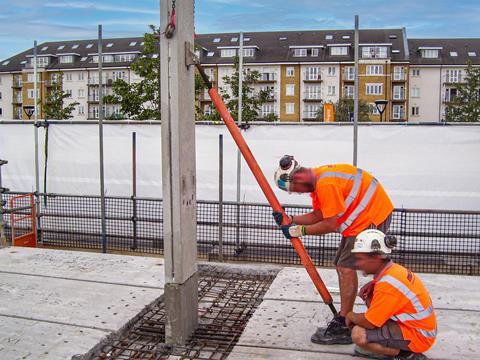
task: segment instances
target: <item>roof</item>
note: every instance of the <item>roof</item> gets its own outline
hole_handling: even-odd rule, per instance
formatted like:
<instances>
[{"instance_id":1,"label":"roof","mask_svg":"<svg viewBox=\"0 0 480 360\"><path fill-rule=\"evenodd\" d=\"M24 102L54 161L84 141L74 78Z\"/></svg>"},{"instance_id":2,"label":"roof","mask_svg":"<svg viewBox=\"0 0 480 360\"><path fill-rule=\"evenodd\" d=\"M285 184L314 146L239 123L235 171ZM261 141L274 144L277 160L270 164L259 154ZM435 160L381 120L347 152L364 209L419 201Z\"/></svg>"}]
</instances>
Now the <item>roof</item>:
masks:
<instances>
[{"instance_id":1,"label":"roof","mask_svg":"<svg viewBox=\"0 0 480 360\"><path fill-rule=\"evenodd\" d=\"M408 39L410 58L410 63L413 65L466 65L469 61L473 64L480 64L480 38L462 38L440 39L428 39ZM422 48L426 49L431 48L437 48L439 51L439 58L422 58L421 53ZM458 56L452 56L452 53L456 53ZM470 56L474 54L476 56Z\"/></svg>"}]
</instances>

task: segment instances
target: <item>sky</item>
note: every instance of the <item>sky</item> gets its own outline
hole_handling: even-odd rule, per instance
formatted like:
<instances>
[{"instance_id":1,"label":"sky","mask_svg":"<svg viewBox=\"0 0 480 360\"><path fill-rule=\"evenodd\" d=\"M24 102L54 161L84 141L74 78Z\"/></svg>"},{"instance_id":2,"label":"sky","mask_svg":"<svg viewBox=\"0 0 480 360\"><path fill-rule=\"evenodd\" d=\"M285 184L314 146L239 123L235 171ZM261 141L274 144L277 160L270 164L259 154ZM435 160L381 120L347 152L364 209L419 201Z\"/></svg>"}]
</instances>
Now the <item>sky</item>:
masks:
<instances>
[{"instance_id":1,"label":"sky","mask_svg":"<svg viewBox=\"0 0 480 360\"><path fill-rule=\"evenodd\" d=\"M355 13L360 16L360 27L369 28L397 28L406 27L408 37L480 37L480 0L329 0L196 0L196 33L283 30L344 29L352 28ZM31 47L35 39L39 42L96 38L98 23L104 26L104 37L117 37L140 36L148 30L148 24L159 24L159 0L0 0L0 59L5 59Z\"/></svg>"}]
</instances>

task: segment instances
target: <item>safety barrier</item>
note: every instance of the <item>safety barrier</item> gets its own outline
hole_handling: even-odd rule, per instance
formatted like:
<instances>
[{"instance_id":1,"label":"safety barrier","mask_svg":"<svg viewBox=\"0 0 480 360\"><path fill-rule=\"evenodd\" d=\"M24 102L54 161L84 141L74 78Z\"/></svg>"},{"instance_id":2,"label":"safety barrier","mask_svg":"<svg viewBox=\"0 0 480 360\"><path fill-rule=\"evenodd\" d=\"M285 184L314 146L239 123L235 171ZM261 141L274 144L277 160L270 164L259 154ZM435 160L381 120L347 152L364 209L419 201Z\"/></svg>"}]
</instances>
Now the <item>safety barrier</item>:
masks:
<instances>
[{"instance_id":1,"label":"safety barrier","mask_svg":"<svg viewBox=\"0 0 480 360\"><path fill-rule=\"evenodd\" d=\"M24 194L11 197L10 202L10 207L8 211L10 214L11 242L13 246L33 247L37 247L36 213L36 209L33 194Z\"/></svg>"},{"instance_id":2,"label":"safety barrier","mask_svg":"<svg viewBox=\"0 0 480 360\"><path fill-rule=\"evenodd\" d=\"M420 272L480 275L480 211L463 211L404 209L395 209L390 232L398 237L398 246L393 256L394 260ZM198 201L197 224L198 253L200 257L211 260L218 260L219 240L223 245L223 259L230 261L248 261L287 264L299 264L299 260L289 241L285 239L274 224L269 206L265 204L223 202L222 219L219 219L219 203L212 201ZM38 240L44 246L96 249L102 249L101 236L100 198L96 196L83 196L52 194L41 194L39 198L39 218ZM156 254L163 254L162 200L158 199L106 196L106 231L108 251ZM307 236L302 240L316 266L330 266L340 239L339 234L330 234L323 236ZM309 211L307 206L286 206L286 212L293 215ZM7 218L7 233L12 229ZM219 226L222 222L222 237L219 236ZM10 197L17 195L10 193L5 196Z\"/></svg>"}]
</instances>

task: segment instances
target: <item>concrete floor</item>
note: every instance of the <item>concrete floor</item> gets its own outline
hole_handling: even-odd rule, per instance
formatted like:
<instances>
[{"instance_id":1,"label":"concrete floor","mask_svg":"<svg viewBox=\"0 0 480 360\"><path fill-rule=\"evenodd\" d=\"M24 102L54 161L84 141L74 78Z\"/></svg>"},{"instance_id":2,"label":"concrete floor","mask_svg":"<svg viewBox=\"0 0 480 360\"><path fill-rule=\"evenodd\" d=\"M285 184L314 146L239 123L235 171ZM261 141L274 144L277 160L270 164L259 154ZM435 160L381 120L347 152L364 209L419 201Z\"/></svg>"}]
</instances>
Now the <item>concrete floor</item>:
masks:
<instances>
[{"instance_id":1,"label":"concrete floor","mask_svg":"<svg viewBox=\"0 0 480 360\"><path fill-rule=\"evenodd\" d=\"M18 248L0 249L0 360L21 359L70 359L73 355L85 353L101 340L124 325L147 305L163 293L163 259L154 258L42 249ZM322 325L331 318L331 314L314 289L304 269L288 267L282 269L274 281L260 306L254 314L229 358L233 360L254 359L318 359L331 360L352 359L353 346L321 346L310 343L309 338L318 325ZM427 355L432 359L477 359L480 352L480 293L478 277L419 274L431 293L439 321L439 336L436 344ZM320 273L331 291L337 306L339 298L335 271L330 269L320 269ZM357 310L364 306L358 301ZM361 278L361 284L369 280Z\"/></svg>"},{"instance_id":2,"label":"concrete floor","mask_svg":"<svg viewBox=\"0 0 480 360\"><path fill-rule=\"evenodd\" d=\"M0 360L19 359L70 359L73 355L85 353L106 336L119 329L147 305L163 293L163 259L42 249L19 248L0 248L0 329Z\"/></svg>"}]
</instances>

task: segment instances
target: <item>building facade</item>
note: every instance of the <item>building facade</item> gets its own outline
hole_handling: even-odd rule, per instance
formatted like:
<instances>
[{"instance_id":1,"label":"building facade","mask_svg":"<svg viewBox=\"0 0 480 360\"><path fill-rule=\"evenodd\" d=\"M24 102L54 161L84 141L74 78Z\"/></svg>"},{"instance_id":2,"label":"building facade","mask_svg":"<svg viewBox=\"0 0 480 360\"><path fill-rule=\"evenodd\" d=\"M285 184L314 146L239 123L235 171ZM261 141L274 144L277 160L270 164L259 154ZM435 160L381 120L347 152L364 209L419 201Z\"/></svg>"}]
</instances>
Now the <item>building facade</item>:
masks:
<instances>
[{"instance_id":1,"label":"building facade","mask_svg":"<svg viewBox=\"0 0 480 360\"><path fill-rule=\"evenodd\" d=\"M369 106L370 121L394 121L437 122L444 119L445 108L455 96L454 83L464 80L464 69L468 61L480 66L480 39L407 39L405 29L366 29L360 31L359 56L359 98ZM341 98L353 98L355 89L353 30L330 30L322 31L257 32L244 34L244 67L246 71L259 71L260 78L253 91L268 90L271 96L261 109L259 119L275 116L282 122L321 121L321 110L325 103L335 103ZM96 119L99 115L98 45L96 40L48 42L38 46L37 79L38 98L42 102L54 86L59 86L70 95L66 103L77 102L73 115L79 120ZM25 109L34 105L33 48L0 62L0 119L29 119ZM200 35L196 37L197 54L215 86L228 91L224 78L233 74L233 58L239 55L239 35L234 33ZM131 83L141 80L129 67L143 51L143 38L103 39L103 77L104 94L112 94L112 83L118 78ZM197 98L197 105L205 115L211 113L213 104L205 91ZM120 115L119 105L105 105L104 111L107 118ZM375 105L375 100L385 100L387 104L382 119ZM39 118L44 117L39 106Z\"/></svg>"}]
</instances>

